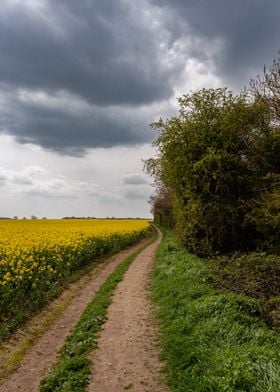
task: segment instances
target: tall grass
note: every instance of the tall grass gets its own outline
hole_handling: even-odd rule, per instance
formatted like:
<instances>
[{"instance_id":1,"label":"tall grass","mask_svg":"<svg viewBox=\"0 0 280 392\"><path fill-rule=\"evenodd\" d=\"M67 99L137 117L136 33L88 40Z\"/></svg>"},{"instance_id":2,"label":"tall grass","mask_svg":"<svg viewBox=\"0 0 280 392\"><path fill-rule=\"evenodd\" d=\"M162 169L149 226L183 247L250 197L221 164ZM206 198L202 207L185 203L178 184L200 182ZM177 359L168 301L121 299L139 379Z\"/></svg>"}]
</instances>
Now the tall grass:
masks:
<instances>
[{"instance_id":1,"label":"tall grass","mask_svg":"<svg viewBox=\"0 0 280 392\"><path fill-rule=\"evenodd\" d=\"M162 333L162 354L166 362L166 371L167 379L172 391L191 392L229 392L233 391L252 392L280 392L280 336L274 331L269 329L258 317L260 313L260 306L258 300L249 298L244 295L226 292L213 288L213 279L206 263L194 256L186 253L176 242L172 234L168 232L165 236L159 249L153 278L152 296L157 305L157 313Z\"/></svg>"}]
</instances>

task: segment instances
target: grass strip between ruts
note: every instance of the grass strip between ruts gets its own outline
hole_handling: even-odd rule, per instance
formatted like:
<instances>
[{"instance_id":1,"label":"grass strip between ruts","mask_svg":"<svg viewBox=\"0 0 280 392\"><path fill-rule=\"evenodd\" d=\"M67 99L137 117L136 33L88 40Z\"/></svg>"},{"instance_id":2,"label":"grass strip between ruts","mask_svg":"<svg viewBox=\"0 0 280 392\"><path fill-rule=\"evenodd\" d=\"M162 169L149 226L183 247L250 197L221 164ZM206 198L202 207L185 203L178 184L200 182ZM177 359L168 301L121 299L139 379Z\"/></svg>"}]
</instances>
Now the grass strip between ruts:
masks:
<instances>
[{"instance_id":1,"label":"grass strip between ruts","mask_svg":"<svg viewBox=\"0 0 280 392\"><path fill-rule=\"evenodd\" d=\"M158 249L157 254L155 268L153 273L152 296L156 304L156 311L160 326L161 338L162 356L166 363L166 377L172 391L185 392L280 392L280 337L277 331L271 330L260 318L260 305L258 300L250 298L242 294L227 292L215 288L213 284L213 277L207 262L187 253L177 242L172 232L167 231Z\"/></svg>"},{"instance_id":2,"label":"grass strip between ruts","mask_svg":"<svg viewBox=\"0 0 280 392\"><path fill-rule=\"evenodd\" d=\"M91 302L88 304L79 321L74 328L71 334L67 337L66 342L60 351L60 355L58 360L49 376L41 381L40 388L40 392L80 392L85 391L90 373L91 362L85 355L97 347L98 334L103 324L106 320L107 309L111 303L114 290L122 279L129 266L140 253L152 243L156 240L158 234L155 230L153 236L150 242L126 258L107 279L101 286Z\"/></svg>"}]
</instances>

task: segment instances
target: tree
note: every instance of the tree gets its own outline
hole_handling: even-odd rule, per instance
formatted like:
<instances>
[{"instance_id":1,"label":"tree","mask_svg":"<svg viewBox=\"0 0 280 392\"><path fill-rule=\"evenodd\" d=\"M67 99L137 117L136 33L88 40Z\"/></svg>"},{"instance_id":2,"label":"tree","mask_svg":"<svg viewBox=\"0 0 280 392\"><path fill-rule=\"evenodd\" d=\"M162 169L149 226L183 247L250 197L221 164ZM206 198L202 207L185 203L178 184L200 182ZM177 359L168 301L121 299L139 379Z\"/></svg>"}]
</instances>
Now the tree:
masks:
<instances>
[{"instance_id":1,"label":"tree","mask_svg":"<svg viewBox=\"0 0 280 392\"><path fill-rule=\"evenodd\" d=\"M248 220L254 224L261 236L261 240L259 246L263 247L264 245L275 252L280 252L280 237L279 233L280 223L280 52L278 56L274 59L272 65L264 68L262 76L258 76L250 81L248 90L252 97L266 106L269 113L271 124L273 125L272 131L263 136L259 143L259 153L265 163L265 170L263 174L263 191L260 195L254 202L251 213L248 216Z\"/></svg>"},{"instance_id":2,"label":"tree","mask_svg":"<svg viewBox=\"0 0 280 392\"><path fill-rule=\"evenodd\" d=\"M270 110L272 115L273 120L280 125L280 52L278 56L274 59L272 65L268 67L265 65L262 76L257 76L256 79L251 79L248 91L257 99L265 103Z\"/></svg>"},{"instance_id":3,"label":"tree","mask_svg":"<svg viewBox=\"0 0 280 392\"><path fill-rule=\"evenodd\" d=\"M150 197L151 211L154 217L154 222L160 225L167 227L172 227L174 223L173 220L173 216L171 202L171 193L170 189L166 187L162 184L157 186L156 193Z\"/></svg>"},{"instance_id":4,"label":"tree","mask_svg":"<svg viewBox=\"0 0 280 392\"><path fill-rule=\"evenodd\" d=\"M226 89L202 89L179 99L179 115L165 121L161 119L151 126L159 131L159 135L154 144L158 150L158 156L146 163L147 170L154 176L157 182L162 182L172 195L172 205L178 233L184 245L194 252L202 255L206 255L254 246L255 234L254 227L249 225L246 216L251 210L253 199L258 198L263 186L263 178L271 169L271 163L268 163L264 153L267 149L264 142L270 138L274 131L267 106L260 100L250 101L245 94L235 96Z\"/></svg>"}]
</instances>

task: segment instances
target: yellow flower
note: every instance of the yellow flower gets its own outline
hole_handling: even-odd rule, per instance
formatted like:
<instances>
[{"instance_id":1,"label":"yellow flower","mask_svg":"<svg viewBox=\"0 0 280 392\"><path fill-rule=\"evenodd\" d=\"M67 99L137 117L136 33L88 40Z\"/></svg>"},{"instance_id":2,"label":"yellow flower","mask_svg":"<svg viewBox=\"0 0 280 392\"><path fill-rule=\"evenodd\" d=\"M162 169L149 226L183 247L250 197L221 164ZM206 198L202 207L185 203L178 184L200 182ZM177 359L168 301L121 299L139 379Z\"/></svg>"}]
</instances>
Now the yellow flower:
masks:
<instances>
[{"instance_id":1,"label":"yellow flower","mask_svg":"<svg viewBox=\"0 0 280 392\"><path fill-rule=\"evenodd\" d=\"M122 237L131 236L145 230L149 227L149 222L142 220L104 220L100 219L90 220L75 220L33 220L0 221L0 283L3 287L8 285L9 283L20 284L26 280L33 280L38 276L50 276L54 274L63 275L63 269L64 265L71 270L71 266L80 261L75 259L82 256L84 249L90 250L96 240L103 241L102 247L105 247L104 240L107 244L106 247L112 247L115 240L114 237L117 234Z\"/></svg>"}]
</instances>

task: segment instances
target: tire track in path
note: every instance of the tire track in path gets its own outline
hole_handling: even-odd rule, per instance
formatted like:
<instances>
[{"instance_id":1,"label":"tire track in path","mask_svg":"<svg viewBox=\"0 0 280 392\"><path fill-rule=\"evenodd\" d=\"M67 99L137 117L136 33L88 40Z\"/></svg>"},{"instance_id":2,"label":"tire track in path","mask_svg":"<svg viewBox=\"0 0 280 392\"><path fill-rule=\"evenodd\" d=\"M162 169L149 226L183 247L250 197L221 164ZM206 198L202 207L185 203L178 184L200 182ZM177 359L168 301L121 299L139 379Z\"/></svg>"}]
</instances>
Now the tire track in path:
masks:
<instances>
[{"instance_id":1,"label":"tire track in path","mask_svg":"<svg viewBox=\"0 0 280 392\"><path fill-rule=\"evenodd\" d=\"M159 232L159 239L139 254L127 271L123 279L119 284L115 292L113 301L108 310L108 318L98 339L98 349L87 356L93 361L92 374L88 388L88 392L119 392L127 390L134 392L166 392L171 391L164 382L162 371L163 364L159 361L157 342L158 332L153 317L152 306L149 299L150 274L154 261L155 252L163 236Z\"/></svg>"}]
</instances>

